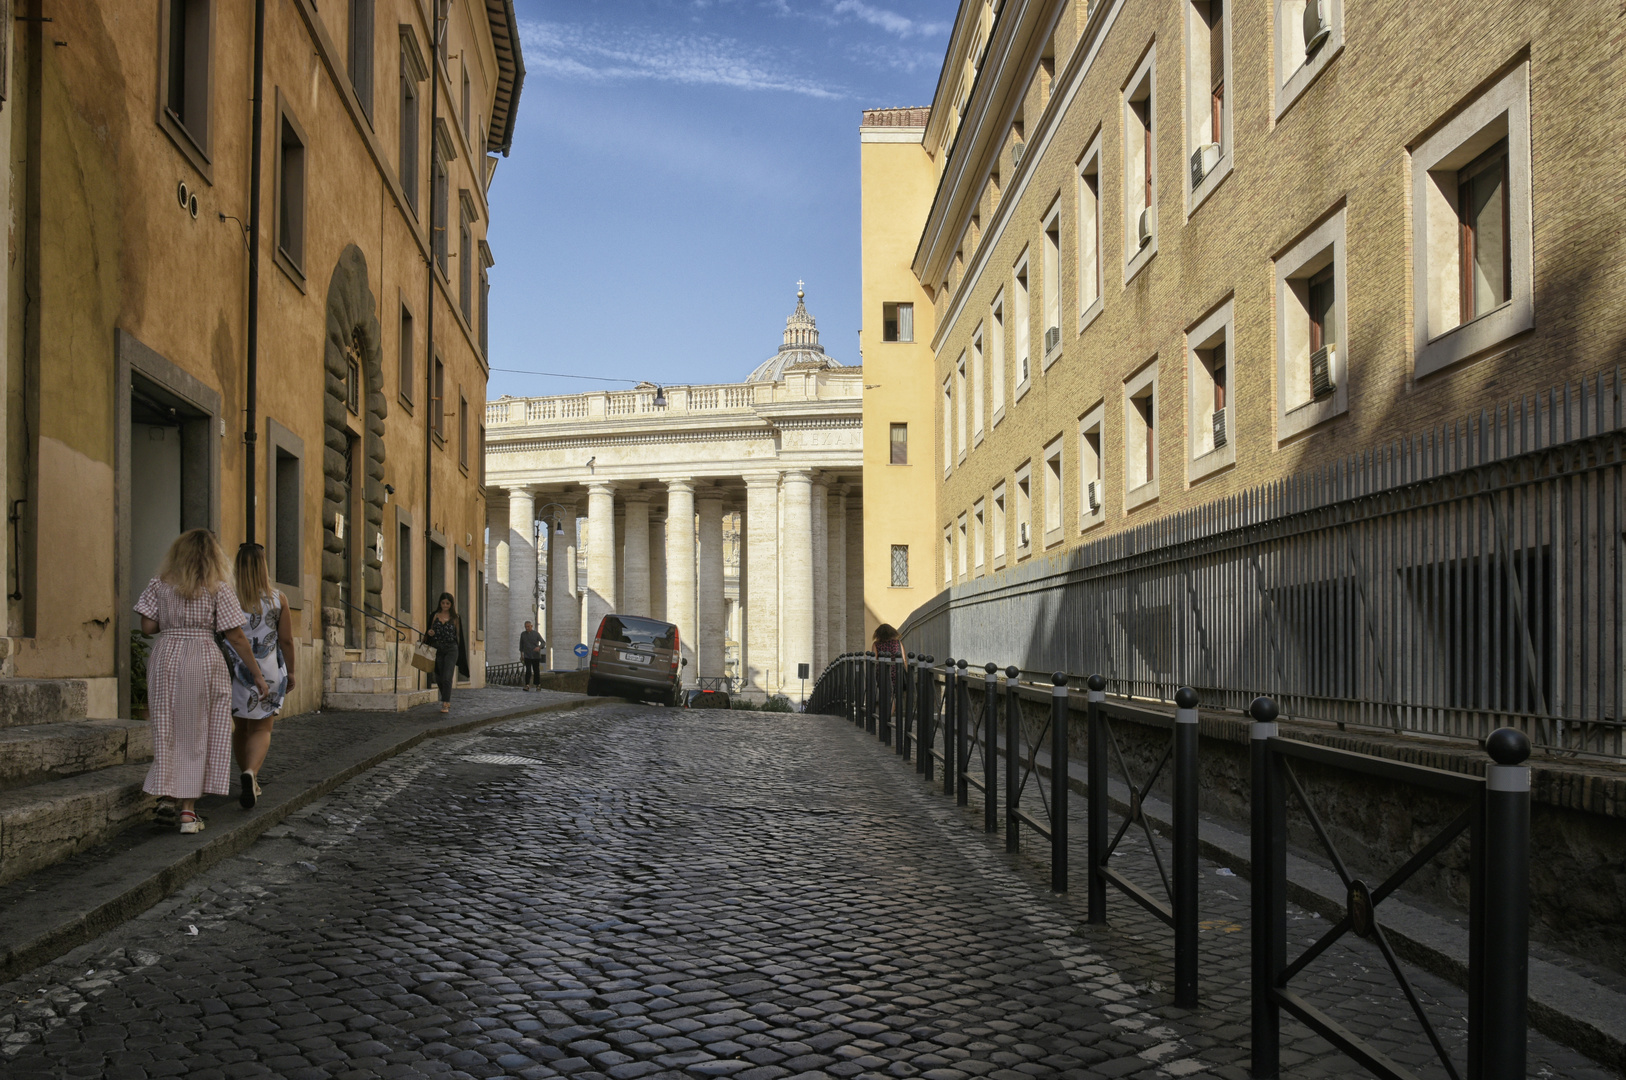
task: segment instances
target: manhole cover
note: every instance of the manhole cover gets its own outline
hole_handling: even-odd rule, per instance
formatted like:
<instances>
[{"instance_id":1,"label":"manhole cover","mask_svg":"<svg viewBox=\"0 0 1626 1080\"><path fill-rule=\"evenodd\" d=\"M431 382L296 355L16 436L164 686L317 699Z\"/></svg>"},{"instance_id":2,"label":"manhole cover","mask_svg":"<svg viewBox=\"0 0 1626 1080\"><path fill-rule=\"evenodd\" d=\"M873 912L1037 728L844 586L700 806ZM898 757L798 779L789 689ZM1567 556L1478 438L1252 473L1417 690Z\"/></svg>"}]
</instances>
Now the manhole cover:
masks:
<instances>
[{"instance_id":1,"label":"manhole cover","mask_svg":"<svg viewBox=\"0 0 1626 1080\"><path fill-rule=\"evenodd\" d=\"M475 754L465 756L461 759L471 763L500 765L527 766L546 766L556 764L519 755L499 754Z\"/></svg>"}]
</instances>

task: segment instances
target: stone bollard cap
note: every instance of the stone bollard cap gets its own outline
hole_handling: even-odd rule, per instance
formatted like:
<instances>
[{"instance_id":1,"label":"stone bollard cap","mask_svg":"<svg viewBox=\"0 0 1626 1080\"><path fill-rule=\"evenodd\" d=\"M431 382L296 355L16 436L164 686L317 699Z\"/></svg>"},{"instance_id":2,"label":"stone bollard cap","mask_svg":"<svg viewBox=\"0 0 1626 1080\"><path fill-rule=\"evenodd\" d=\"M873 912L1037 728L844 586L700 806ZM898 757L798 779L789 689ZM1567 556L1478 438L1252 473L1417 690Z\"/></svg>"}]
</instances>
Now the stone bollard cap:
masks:
<instances>
[{"instance_id":1,"label":"stone bollard cap","mask_svg":"<svg viewBox=\"0 0 1626 1080\"><path fill-rule=\"evenodd\" d=\"M1105 678L1099 674L1093 674L1087 678L1087 688L1097 692L1104 691L1106 684Z\"/></svg>"},{"instance_id":2,"label":"stone bollard cap","mask_svg":"<svg viewBox=\"0 0 1626 1080\"><path fill-rule=\"evenodd\" d=\"M1005 670L1005 674L1008 680L1014 681L1017 679L1020 672L1018 667L1014 665L1010 665Z\"/></svg>"},{"instance_id":3,"label":"stone bollard cap","mask_svg":"<svg viewBox=\"0 0 1626 1080\"><path fill-rule=\"evenodd\" d=\"M1255 698L1250 704L1248 712L1256 722L1267 723L1274 722L1278 717L1280 713L1277 703L1270 697L1261 695Z\"/></svg>"},{"instance_id":4,"label":"stone bollard cap","mask_svg":"<svg viewBox=\"0 0 1626 1080\"><path fill-rule=\"evenodd\" d=\"M1484 747L1489 756L1498 764L1506 766L1513 766L1521 764L1527 760L1531 752L1531 745L1527 736L1516 728L1504 727L1494 731L1484 739Z\"/></svg>"},{"instance_id":5,"label":"stone bollard cap","mask_svg":"<svg viewBox=\"0 0 1626 1080\"><path fill-rule=\"evenodd\" d=\"M1052 679L1053 685L1059 687L1068 685L1068 675L1064 672L1057 671L1052 674Z\"/></svg>"},{"instance_id":6,"label":"stone bollard cap","mask_svg":"<svg viewBox=\"0 0 1626 1080\"><path fill-rule=\"evenodd\" d=\"M985 671L990 675L995 675L999 669L997 664L993 662L988 662L985 666Z\"/></svg>"},{"instance_id":7,"label":"stone bollard cap","mask_svg":"<svg viewBox=\"0 0 1626 1080\"><path fill-rule=\"evenodd\" d=\"M1181 709L1195 709L1199 702L1199 697L1196 691L1188 686L1182 686L1176 691L1175 702Z\"/></svg>"},{"instance_id":8,"label":"stone bollard cap","mask_svg":"<svg viewBox=\"0 0 1626 1080\"><path fill-rule=\"evenodd\" d=\"M963 670L968 668L968 661L964 659L961 659L956 662L956 666L960 669Z\"/></svg>"},{"instance_id":9,"label":"stone bollard cap","mask_svg":"<svg viewBox=\"0 0 1626 1080\"><path fill-rule=\"evenodd\" d=\"M908 652L906 655L907 659L912 661L917 658L915 652Z\"/></svg>"}]
</instances>

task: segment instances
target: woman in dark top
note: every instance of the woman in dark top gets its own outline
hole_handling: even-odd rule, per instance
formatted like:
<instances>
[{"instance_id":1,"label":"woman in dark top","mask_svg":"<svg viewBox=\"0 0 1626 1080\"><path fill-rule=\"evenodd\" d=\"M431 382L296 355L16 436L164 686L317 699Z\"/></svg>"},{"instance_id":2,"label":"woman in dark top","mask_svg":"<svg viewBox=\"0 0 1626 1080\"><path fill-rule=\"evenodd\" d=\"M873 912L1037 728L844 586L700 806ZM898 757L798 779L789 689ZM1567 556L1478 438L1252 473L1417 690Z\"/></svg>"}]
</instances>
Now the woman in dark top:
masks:
<instances>
[{"instance_id":1,"label":"woman in dark top","mask_svg":"<svg viewBox=\"0 0 1626 1080\"><path fill-rule=\"evenodd\" d=\"M450 593L442 592L437 609L431 618L422 640L436 649L435 680L439 690L442 714L450 711L450 700L456 674L461 673L465 678L469 676L466 640L463 625L455 607L455 600Z\"/></svg>"},{"instance_id":2,"label":"woman in dark top","mask_svg":"<svg viewBox=\"0 0 1626 1080\"><path fill-rule=\"evenodd\" d=\"M896 629L889 624L882 623L876 628L872 641L872 648L877 658L884 657L895 659L902 658L904 654L901 638ZM889 676L895 686L898 676L897 668L889 668Z\"/></svg>"}]
</instances>

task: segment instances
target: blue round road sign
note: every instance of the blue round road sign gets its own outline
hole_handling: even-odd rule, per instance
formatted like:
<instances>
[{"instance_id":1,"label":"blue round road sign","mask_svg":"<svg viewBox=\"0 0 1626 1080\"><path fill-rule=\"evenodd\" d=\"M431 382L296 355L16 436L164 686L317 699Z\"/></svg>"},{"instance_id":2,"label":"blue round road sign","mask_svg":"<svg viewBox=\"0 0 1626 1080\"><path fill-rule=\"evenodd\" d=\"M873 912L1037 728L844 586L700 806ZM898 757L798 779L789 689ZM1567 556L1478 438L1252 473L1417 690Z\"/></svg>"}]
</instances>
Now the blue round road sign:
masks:
<instances>
[{"instance_id":1,"label":"blue round road sign","mask_svg":"<svg viewBox=\"0 0 1626 1080\"><path fill-rule=\"evenodd\" d=\"M587 645L580 643L574 646L574 652L577 657L583 658L589 655L589 649Z\"/></svg>"}]
</instances>

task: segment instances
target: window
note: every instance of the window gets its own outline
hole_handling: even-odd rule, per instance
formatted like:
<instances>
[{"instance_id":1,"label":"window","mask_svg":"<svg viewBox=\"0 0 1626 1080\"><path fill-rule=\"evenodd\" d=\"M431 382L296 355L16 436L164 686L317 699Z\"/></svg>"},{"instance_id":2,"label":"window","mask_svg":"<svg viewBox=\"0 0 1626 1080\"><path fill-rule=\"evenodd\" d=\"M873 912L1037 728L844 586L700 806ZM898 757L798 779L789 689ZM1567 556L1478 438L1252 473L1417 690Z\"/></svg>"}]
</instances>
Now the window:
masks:
<instances>
[{"instance_id":1,"label":"window","mask_svg":"<svg viewBox=\"0 0 1626 1080\"><path fill-rule=\"evenodd\" d=\"M471 616L469 591L470 577L469 572L470 568L468 560L460 553L456 556L455 565L455 580L454 584L457 609L464 620L468 620Z\"/></svg>"},{"instance_id":2,"label":"window","mask_svg":"<svg viewBox=\"0 0 1626 1080\"><path fill-rule=\"evenodd\" d=\"M469 462L468 450L469 446L469 413L467 399L460 394L458 420L459 418L459 464L466 473Z\"/></svg>"},{"instance_id":3,"label":"window","mask_svg":"<svg viewBox=\"0 0 1626 1080\"><path fill-rule=\"evenodd\" d=\"M460 113L465 143L472 147L473 142L472 131L471 85L466 62L460 64L462 69L461 106Z\"/></svg>"},{"instance_id":4,"label":"window","mask_svg":"<svg viewBox=\"0 0 1626 1080\"><path fill-rule=\"evenodd\" d=\"M436 30L436 49L439 63L443 66L449 65L449 45L447 29L451 24L451 2L447 1L440 23Z\"/></svg>"},{"instance_id":5,"label":"window","mask_svg":"<svg viewBox=\"0 0 1626 1080\"><path fill-rule=\"evenodd\" d=\"M992 514L990 524L992 543L992 554L995 569L1002 566L1005 558L1007 538L1006 509L1006 487L1002 481L994 490L992 496Z\"/></svg>"},{"instance_id":6,"label":"window","mask_svg":"<svg viewBox=\"0 0 1626 1080\"><path fill-rule=\"evenodd\" d=\"M434 369L431 402L432 425L434 432L444 438L445 427L444 422L444 389L445 373L443 361L437 356L434 362Z\"/></svg>"},{"instance_id":7,"label":"window","mask_svg":"<svg viewBox=\"0 0 1626 1080\"><path fill-rule=\"evenodd\" d=\"M974 505L972 515L972 529L973 561L975 568L980 571L985 564L985 523L986 509L984 500L979 498Z\"/></svg>"},{"instance_id":8,"label":"window","mask_svg":"<svg viewBox=\"0 0 1626 1080\"><path fill-rule=\"evenodd\" d=\"M1231 170L1231 122L1227 90L1230 62L1229 0L1188 0L1186 53L1188 193L1188 213L1195 209Z\"/></svg>"},{"instance_id":9,"label":"window","mask_svg":"<svg viewBox=\"0 0 1626 1080\"><path fill-rule=\"evenodd\" d=\"M1044 488L1045 546L1060 541L1063 531L1063 495L1062 482L1063 470L1061 437L1057 437L1044 451L1044 467L1043 474Z\"/></svg>"},{"instance_id":10,"label":"window","mask_svg":"<svg viewBox=\"0 0 1626 1080\"><path fill-rule=\"evenodd\" d=\"M1048 368L1061 354L1061 287L1059 208L1053 208L1044 223L1042 240L1043 332L1043 345L1044 367Z\"/></svg>"},{"instance_id":11,"label":"window","mask_svg":"<svg viewBox=\"0 0 1626 1080\"><path fill-rule=\"evenodd\" d=\"M489 359L489 302L490 286L488 270L492 263L489 249L483 240L479 242L480 258L480 265L478 287L478 342L481 355Z\"/></svg>"},{"instance_id":12,"label":"window","mask_svg":"<svg viewBox=\"0 0 1626 1080\"><path fill-rule=\"evenodd\" d=\"M958 455L959 460L963 461L968 449L967 426L967 368L966 355L962 353L956 363L954 388L956 397L956 431Z\"/></svg>"},{"instance_id":13,"label":"window","mask_svg":"<svg viewBox=\"0 0 1626 1080\"><path fill-rule=\"evenodd\" d=\"M415 342L414 319L411 311L403 302L400 308L399 351L398 363L399 371L399 395L409 407L414 398L415 375L414 370Z\"/></svg>"},{"instance_id":14,"label":"window","mask_svg":"<svg viewBox=\"0 0 1626 1080\"><path fill-rule=\"evenodd\" d=\"M478 425L478 439L477 446L479 484L483 489L486 485L486 428L483 422Z\"/></svg>"},{"instance_id":15,"label":"window","mask_svg":"<svg viewBox=\"0 0 1626 1080\"><path fill-rule=\"evenodd\" d=\"M209 176L211 86L212 76L212 0L166 0L161 7L165 23L161 40L163 50L160 66L162 85L160 95L159 123L182 151L205 175Z\"/></svg>"},{"instance_id":16,"label":"window","mask_svg":"<svg viewBox=\"0 0 1626 1080\"><path fill-rule=\"evenodd\" d=\"M944 578L945 585L953 583L953 549L952 526L945 526L943 538Z\"/></svg>"},{"instance_id":17,"label":"window","mask_svg":"<svg viewBox=\"0 0 1626 1080\"><path fill-rule=\"evenodd\" d=\"M299 458L278 445L275 451L274 471L275 495L275 540L272 555L272 570L275 582L296 586L300 586L301 506L302 487Z\"/></svg>"},{"instance_id":18,"label":"window","mask_svg":"<svg viewBox=\"0 0 1626 1080\"><path fill-rule=\"evenodd\" d=\"M1275 116L1279 119L1343 48L1342 17L1342 0L1276 0L1275 83Z\"/></svg>"},{"instance_id":19,"label":"window","mask_svg":"<svg viewBox=\"0 0 1626 1080\"><path fill-rule=\"evenodd\" d=\"M1157 365L1153 363L1125 383L1125 421L1124 454L1126 497L1125 510L1131 510L1156 498L1158 494L1157 443Z\"/></svg>"},{"instance_id":20,"label":"window","mask_svg":"<svg viewBox=\"0 0 1626 1080\"><path fill-rule=\"evenodd\" d=\"M1413 150L1414 352L1418 378L1499 345L1533 326L1531 209L1528 63L1522 63Z\"/></svg>"},{"instance_id":21,"label":"window","mask_svg":"<svg viewBox=\"0 0 1626 1080\"><path fill-rule=\"evenodd\" d=\"M1016 476L1016 537L1017 553L1020 558L1031 551L1030 525L1031 521L1031 484L1030 465L1024 464L1018 470Z\"/></svg>"},{"instance_id":22,"label":"window","mask_svg":"<svg viewBox=\"0 0 1626 1080\"><path fill-rule=\"evenodd\" d=\"M1105 499L1103 441L1104 406L1097 405L1079 420L1079 476L1080 480L1079 521L1081 530L1090 528L1105 520Z\"/></svg>"},{"instance_id":23,"label":"window","mask_svg":"<svg viewBox=\"0 0 1626 1080\"><path fill-rule=\"evenodd\" d=\"M950 474L953 464L953 443L952 438L953 426L953 395L952 376L945 379L943 386L943 423L941 428L944 451L944 470L945 476Z\"/></svg>"},{"instance_id":24,"label":"window","mask_svg":"<svg viewBox=\"0 0 1626 1080\"><path fill-rule=\"evenodd\" d=\"M362 395L361 376L359 361L353 353L347 356L346 387L346 402L348 411L354 415L359 415Z\"/></svg>"},{"instance_id":25,"label":"window","mask_svg":"<svg viewBox=\"0 0 1626 1080\"><path fill-rule=\"evenodd\" d=\"M958 547L957 569L959 575L962 579L968 576L968 527L967 516L964 512L958 516L956 530L956 539Z\"/></svg>"},{"instance_id":26,"label":"window","mask_svg":"<svg viewBox=\"0 0 1626 1080\"><path fill-rule=\"evenodd\" d=\"M1030 326L1028 266L1025 253L1013 274L1013 306L1015 371L1016 387L1012 398L1019 401L1030 383Z\"/></svg>"},{"instance_id":27,"label":"window","mask_svg":"<svg viewBox=\"0 0 1626 1080\"><path fill-rule=\"evenodd\" d=\"M1186 340L1188 359L1187 369L1189 433L1187 480L1192 483L1236 461L1234 394L1232 388L1234 365L1232 361L1234 330L1232 301L1228 300L1188 331Z\"/></svg>"},{"instance_id":28,"label":"window","mask_svg":"<svg viewBox=\"0 0 1626 1080\"><path fill-rule=\"evenodd\" d=\"M408 613L412 610L411 599L412 589L411 528L408 523L400 522L398 526L397 559L397 576L398 610L402 613Z\"/></svg>"},{"instance_id":29,"label":"window","mask_svg":"<svg viewBox=\"0 0 1626 1080\"><path fill-rule=\"evenodd\" d=\"M989 348L992 425L996 426L1003 416L1005 404L1005 332L1003 299L997 297L990 309L990 322L987 340Z\"/></svg>"},{"instance_id":30,"label":"window","mask_svg":"<svg viewBox=\"0 0 1626 1080\"><path fill-rule=\"evenodd\" d=\"M410 27L403 26L401 36L399 126L399 180L411 213L416 216L419 204L419 138L420 134L419 83L427 77L427 70Z\"/></svg>"},{"instance_id":31,"label":"window","mask_svg":"<svg viewBox=\"0 0 1626 1080\"><path fill-rule=\"evenodd\" d=\"M1101 271L1101 208L1100 199L1101 137L1097 135L1082 159L1078 173L1078 252L1077 257L1078 281L1079 333L1102 311Z\"/></svg>"},{"instance_id":32,"label":"window","mask_svg":"<svg viewBox=\"0 0 1626 1080\"><path fill-rule=\"evenodd\" d=\"M277 253L280 257L279 262L299 280L303 279L305 192L305 139L291 116L283 111L280 122L280 137L277 153Z\"/></svg>"},{"instance_id":33,"label":"window","mask_svg":"<svg viewBox=\"0 0 1626 1080\"><path fill-rule=\"evenodd\" d=\"M447 235L448 213L448 177L445 163L437 145L432 154L432 202L431 206L432 248L436 265L443 277L448 276L448 239Z\"/></svg>"},{"instance_id":34,"label":"window","mask_svg":"<svg viewBox=\"0 0 1626 1080\"><path fill-rule=\"evenodd\" d=\"M486 597L484 571L477 568L475 572L475 578L476 582L475 595L477 599L477 618L476 623L477 631L483 636L486 630L486 622L485 601Z\"/></svg>"},{"instance_id":35,"label":"window","mask_svg":"<svg viewBox=\"0 0 1626 1080\"><path fill-rule=\"evenodd\" d=\"M473 285L473 246L471 222L473 215L468 198L468 192L461 192L460 203L460 236L458 276L459 298L459 306L465 322L472 323Z\"/></svg>"},{"instance_id":36,"label":"window","mask_svg":"<svg viewBox=\"0 0 1626 1080\"><path fill-rule=\"evenodd\" d=\"M971 350L970 380L971 384L973 445L982 442L984 430L984 404L983 343L982 328L979 326L974 333Z\"/></svg>"},{"instance_id":37,"label":"window","mask_svg":"<svg viewBox=\"0 0 1626 1080\"><path fill-rule=\"evenodd\" d=\"M908 465L908 427L906 423L892 423L890 427L890 464L897 465Z\"/></svg>"},{"instance_id":38,"label":"window","mask_svg":"<svg viewBox=\"0 0 1626 1080\"><path fill-rule=\"evenodd\" d=\"M1133 277L1157 250L1155 125L1156 107L1154 45L1125 88L1123 100L1124 192L1125 282Z\"/></svg>"},{"instance_id":39,"label":"window","mask_svg":"<svg viewBox=\"0 0 1626 1080\"><path fill-rule=\"evenodd\" d=\"M373 107L374 23L374 0L350 0L348 65L351 84L366 115L371 118Z\"/></svg>"},{"instance_id":40,"label":"window","mask_svg":"<svg viewBox=\"0 0 1626 1080\"><path fill-rule=\"evenodd\" d=\"M890 546L890 564L891 574L890 579L891 587L902 588L909 586L909 571L908 546L895 544Z\"/></svg>"},{"instance_id":41,"label":"window","mask_svg":"<svg viewBox=\"0 0 1626 1080\"><path fill-rule=\"evenodd\" d=\"M883 303L883 341L904 343L913 342L913 303Z\"/></svg>"},{"instance_id":42,"label":"window","mask_svg":"<svg viewBox=\"0 0 1626 1080\"><path fill-rule=\"evenodd\" d=\"M1278 382L1277 441L1302 433L1347 409L1347 373L1351 367L1345 344L1344 209L1338 210L1277 259L1277 350Z\"/></svg>"}]
</instances>

